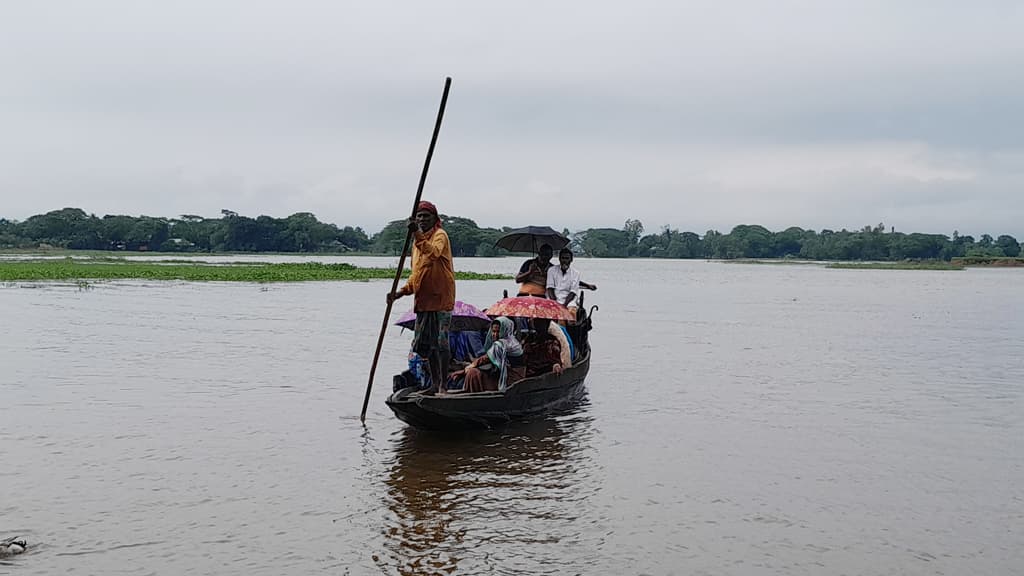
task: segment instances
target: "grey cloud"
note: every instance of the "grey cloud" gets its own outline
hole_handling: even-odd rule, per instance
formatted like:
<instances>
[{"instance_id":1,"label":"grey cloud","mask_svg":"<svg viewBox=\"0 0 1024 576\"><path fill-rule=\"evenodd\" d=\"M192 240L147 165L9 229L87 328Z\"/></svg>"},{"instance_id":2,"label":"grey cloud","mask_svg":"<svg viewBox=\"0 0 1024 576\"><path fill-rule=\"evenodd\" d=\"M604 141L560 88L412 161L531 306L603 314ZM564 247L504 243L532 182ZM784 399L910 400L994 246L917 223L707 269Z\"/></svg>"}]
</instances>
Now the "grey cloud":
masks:
<instances>
[{"instance_id":1,"label":"grey cloud","mask_svg":"<svg viewBox=\"0 0 1024 576\"><path fill-rule=\"evenodd\" d=\"M1024 96L1024 9L1018 2L824 2L552 3L499 6L481 3L187 2L159 5L125 2L7 4L0 17L0 216L21 218L68 204L99 212L217 214L220 208L277 215L309 210L328 220L374 229L403 213L418 176L444 74L456 79L427 194L484 224L525 223L536 211L527 205L495 211L495 195L530 198L558 209L559 226L621 225L624 216L701 231L746 222L772 226L857 227L888 217L931 231L959 228L1022 235L1024 117L1017 109ZM971 174L967 178L909 178L898 170ZM727 183L713 176L741 171L744 181ZM928 157L922 164L908 160L907 145ZM819 179L817 165L832 165L836 177ZM869 163L903 167L892 173Z\"/></svg>"}]
</instances>

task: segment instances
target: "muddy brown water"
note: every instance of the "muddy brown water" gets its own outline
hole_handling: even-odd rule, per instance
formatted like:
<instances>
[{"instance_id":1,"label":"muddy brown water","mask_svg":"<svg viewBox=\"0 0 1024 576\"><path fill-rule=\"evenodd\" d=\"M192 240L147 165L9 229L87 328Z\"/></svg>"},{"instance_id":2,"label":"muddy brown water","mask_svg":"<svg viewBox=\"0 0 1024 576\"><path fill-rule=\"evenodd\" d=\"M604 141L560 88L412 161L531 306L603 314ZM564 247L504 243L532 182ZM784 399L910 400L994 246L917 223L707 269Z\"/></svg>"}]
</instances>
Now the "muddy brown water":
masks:
<instances>
[{"instance_id":1,"label":"muddy brown water","mask_svg":"<svg viewBox=\"0 0 1024 576\"><path fill-rule=\"evenodd\" d=\"M20 534L31 542L28 553L0 562L0 574L1011 574L1024 572L1024 355L1024 270L971 270L960 272L828 270L818 266L760 266L700 262L578 260L585 279L599 284L587 301L597 306L588 399L569 411L495 431L450 436L415 432L393 418L384 404L392 374L402 369L410 333L389 329L365 429L358 415L388 283L233 284L109 282L87 289L51 283L18 283L0 288L0 539ZM459 298L483 306L497 299L507 282L459 282ZM518 259L458 260L462 269L500 271L517 269ZM387 264L395 259L349 259L358 263ZM400 299L395 318L410 304Z\"/></svg>"}]
</instances>

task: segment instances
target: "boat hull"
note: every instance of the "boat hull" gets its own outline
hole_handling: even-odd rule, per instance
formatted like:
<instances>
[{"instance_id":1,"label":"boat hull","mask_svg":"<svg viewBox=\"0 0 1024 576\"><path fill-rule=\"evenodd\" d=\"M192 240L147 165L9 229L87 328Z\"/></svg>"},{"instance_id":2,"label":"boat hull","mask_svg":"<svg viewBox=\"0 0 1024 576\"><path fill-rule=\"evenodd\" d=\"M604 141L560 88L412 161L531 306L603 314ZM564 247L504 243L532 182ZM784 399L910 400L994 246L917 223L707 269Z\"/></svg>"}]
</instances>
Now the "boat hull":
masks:
<instances>
[{"instance_id":1,"label":"boat hull","mask_svg":"<svg viewBox=\"0 0 1024 576\"><path fill-rule=\"evenodd\" d=\"M387 399L387 404L399 419L416 428L428 430L450 430L492 428L513 421L525 419L562 408L579 400L585 393L585 379L589 371L590 353L589 348L581 359L560 374L550 373L518 381L504 393L498 392L464 393L435 396L423 396L410 387L398 390Z\"/></svg>"}]
</instances>

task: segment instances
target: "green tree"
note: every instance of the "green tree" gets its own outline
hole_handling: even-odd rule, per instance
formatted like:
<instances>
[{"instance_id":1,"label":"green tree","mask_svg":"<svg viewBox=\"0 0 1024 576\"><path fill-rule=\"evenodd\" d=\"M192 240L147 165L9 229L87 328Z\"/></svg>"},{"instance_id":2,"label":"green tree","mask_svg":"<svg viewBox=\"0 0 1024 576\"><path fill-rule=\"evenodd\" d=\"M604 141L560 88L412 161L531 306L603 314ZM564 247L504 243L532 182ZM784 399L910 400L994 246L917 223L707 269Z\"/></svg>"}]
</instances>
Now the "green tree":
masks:
<instances>
[{"instance_id":1,"label":"green tree","mask_svg":"<svg viewBox=\"0 0 1024 576\"><path fill-rule=\"evenodd\" d=\"M241 252L254 251L259 243L259 227L254 219L239 215L235 212L228 210L221 210L224 216L221 220L221 224L215 231L211 239L214 245L214 250L219 251Z\"/></svg>"},{"instance_id":2,"label":"green tree","mask_svg":"<svg viewBox=\"0 0 1024 576\"><path fill-rule=\"evenodd\" d=\"M612 257L623 258L630 256L630 249L633 244L630 235L626 231L607 228L593 228L584 231L580 243L580 247L585 255L595 257Z\"/></svg>"},{"instance_id":3,"label":"green tree","mask_svg":"<svg viewBox=\"0 0 1024 576\"><path fill-rule=\"evenodd\" d=\"M341 249L340 232L335 225L321 222L312 213L300 212L291 215L273 225L272 221L262 222L260 228L252 231L256 241L265 235L274 234L278 250L290 252L311 252Z\"/></svg>"},{"instance_id":4,"label":"green tree","mask_svg":"<svg viewBox=\"0 0 1024 576\"><path fill-rule=\"evenodd\" d=\"M726 258L767 258L772 256L772 233L762 226L758 225L738 225L727 235L720 242L725 251L719 255Z\"/></svg>"},{"instance_id":5,"label":"green tree","mask_svg":"<svg viewBox=\"0 0 1024 576\"><path fill-rule=\"evenodd\" d=\"M17 221L0 218L0 248L12 248L21 247L24 241L20 231L20 226Z\"/></svg>"},{"instance_id":6,"label":"green tree","mask_svg":"<svg viewBox=\"0 0 1024 576\"><path fill-rule=\"evenodd\" d=\"M943 235L935 235L915 233L909 234L896 233L890 235L890 255L893 260L908 259L935 259L939 258L948 239Z\"/></svg>"},{"instance_id":7,"label":"green tree","mask_svg":"<svg viewBox=\"0 0 1024 576\"><path fill-rule=\"evenodd\" d=\"M680 233L677 231L670 231L670 240L666 248L666 256L670 258L679 258L686 259L699 258L703 251L702 243L700 238L697 234L688 231Z\"/></svg>"},{"instance_id":8,"label":"green tree","mask_svg":"<svg viewBox=\"0 0 1024 576\"><path fill-rule=\"evenodd\" d=\"M802 249L805 232L802 228L796 227L790 227L781 232L775 234L773 240L772 255L778 257L783 257L799 255Z\"/></svg>"},{"instance_id":9,"label":"green tree","mask_svg":"<svg viewBox=\"0 0 1024 576\"><path fill-rule=\"evenodd\" d=\"M105 215L101 221L102 238L107 249L126 249L129 236L135 226L137 219L133 217L124 215Z\"/></svg>"},{"instance_id":10,"label":"green tree","mask_svg":"<svg viewBox=\"0 0 1024 576\"><path fill-rule=\"evenodd\" d=\"M143 216L135 220L134 224L125 237L125 241L128 249L135 250L142 249L151 250L155 250L162 246L165 241L169 238L169 230L168 223L165 219Z\"/></svg>"},{"instance_id":11,"label":"green tree","mask_svg":"<svg viewBox=\"0 0 1024 576\"><path fill-rule=\"evenodd\" d=\"M659 233L646 235L639 239L636 249L636 255L642 257L658 257L656 258L668 257L666 251L668 245L671 238L671 231L666 224Z\"/></svg>"},{"instance_id":12,"label":"green tree","mask_svg":"<svg viewBox=\"0 0 1024 576\"><path fill-rule=\"evenodd\" d=\"M477 247L476 256L502 256L510 254L503 249L496 247L495 244L504 233L503 231L492 228L484 228L479 231L480 241Z\"/></svg>"},{"instance_id":13,"label":"green tree","mask_svg":"<svg viewBox=\"0 0 1024 576\"><path fill-rule=\"evenodd\" d=\"M449 238L453 257L475 256L482 239L480 229L474 221L466 218L441 215L442 224Z\"/></svg>"},{"instance_id":14,"label":"green tree","mask_svg":"<svg viewBox=\"0 0 1024 576\"><path fill-rule=\"evenodd\" d=\"M339 231L338 241L349 250L360 251L366 251L369 247L369 239L364 230L360 227L346 226Z\"/></svg>"},{"instance_id":15,"label":"green tree","mask_svg":"<svg viewBox=\"0 0 1024 576\"><path fill-rule=\"evenodd\" d=\"M22 226L21 231L24 236L36 243L45 243L61 247L86 248L95 248L99 243L99 228L97 218L89 215L79 208L65 208L40 215L36 215L27 219Z\"/></svg>"},{"instance_id":16,"label":"green tree","mask_svg":"<svg viewBox=\"0 0 1024 576\"><path fill-rule=\"evenodd\" d=\"M203 251L210 251L213 244L211 240L222 224L222 219L207 219L194 215L182 215L180 219L169 221L170 228L169 233L172 238L181 240L183 244L175 244L175 250L185 249Z\"/></svg>"},{"instance_id":17,"label":"green tree","mask_svg":"<svg viewBox=\"0 0 1024 576\"><path fill-rule=\"evenodd\" d=\"M283 251L279 243L279 239L284 223L280 220L262 214L255 219L255 228L253 231L253 249L260 252L267 251ZM312 220L316 221L315 216Z\"/></svg>"},{"instance_id":18,"label":"green tree","mask_svg":"<svg viewBox=\"0 0 1024 576\"><path fill-rule=\"evenodd\" d=\"M391 221L378 233L373 238L373 248L375 252L394 255L399 255L403 247L408 230L407 223L407 219Z\"/></svg>"},{"instance_id":19,"label":"green tree","mask_svg":"<svg viewBox=\"0 0 1024 576\"><path fill-rule=\"evenodd\" d=\"M721 257L720 253L722 250L723 236L718 230L707 230L703 238L703 258L712 258Z\"/></svg>"},{"instance_id":20,"label":"green tree","mask_svg":"<svg viewBox=\"0 0 1024 576\"><path fill-rule=\"evenodd\" d=\"M861 242L861 248L859 258L865 260L887 260L889 257L889 247L885 232L885 227L883 223L880 223L874 227L867 226L860 232Z\"/></svg>"},{"instance_id":21,"label":"green tree","mask_svg":"<svg viewBox=\"0 0 1024 576\"><path fill-rule=\"evenodd\" d=\"M1007 235L1000 235L996 240L995 245L1002 250L1004 255L1008 257L1018 257L1022 251L1019 242L1014 237Z\"/></svg>"}]
</instances>

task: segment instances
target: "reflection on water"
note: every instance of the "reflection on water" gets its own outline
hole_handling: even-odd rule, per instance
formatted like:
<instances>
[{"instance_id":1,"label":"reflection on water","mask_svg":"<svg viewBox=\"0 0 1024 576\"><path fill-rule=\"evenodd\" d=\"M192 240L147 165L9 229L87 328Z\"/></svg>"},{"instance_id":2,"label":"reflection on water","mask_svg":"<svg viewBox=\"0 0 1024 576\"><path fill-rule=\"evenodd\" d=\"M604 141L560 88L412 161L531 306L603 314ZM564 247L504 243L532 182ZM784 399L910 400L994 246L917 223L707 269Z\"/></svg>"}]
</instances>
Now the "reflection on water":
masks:
<instances>
[{"instance_id":1,"label":"reflection on water","mask_svg":"<svg viewBox=\"0 0 1024 576\"><path fill-rule=\"evenodd\" d=\"M600 489L600 473L593 458L591 418L584 404L569 413L512 426L502 430L455 435L442 435L403 428L392 434L386 479L389 516L385 528L385 545L390 557L380 563L393 566L403 575L506 572L511 573L562 573L569 567L565 550L593 536L581 534L581 520L592 519L594 512L587 506L587 498Z\"/></svg>"}]
</instances>

